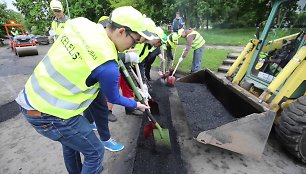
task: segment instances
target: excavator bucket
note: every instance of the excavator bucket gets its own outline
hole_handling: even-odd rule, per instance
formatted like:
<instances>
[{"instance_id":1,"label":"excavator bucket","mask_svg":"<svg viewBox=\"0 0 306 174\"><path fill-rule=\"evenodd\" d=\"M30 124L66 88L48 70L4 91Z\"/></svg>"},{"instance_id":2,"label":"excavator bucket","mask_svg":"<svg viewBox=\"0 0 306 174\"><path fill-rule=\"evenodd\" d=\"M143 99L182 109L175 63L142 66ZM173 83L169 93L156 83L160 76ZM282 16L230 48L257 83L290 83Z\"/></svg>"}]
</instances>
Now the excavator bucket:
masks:
<instances>
[{"instance_id":1,"label":"excavator bucket","mask_svg":"<svg viewBox=\"0 0 306 174\"><path fill-rule=\"evenodd\" d=\"M181 106L170 106L173 107L183 107L184 113L194 138L198 141L205 144L209 144L259 159L263 152L275 118L275 113L271 111L258 102L258 99L242 88L229 82L227 79L219 77L211 71L207 69L195 73L181 78L176 82L176 91L172 94L178 96Z\"/></svg>"}]
</instances>

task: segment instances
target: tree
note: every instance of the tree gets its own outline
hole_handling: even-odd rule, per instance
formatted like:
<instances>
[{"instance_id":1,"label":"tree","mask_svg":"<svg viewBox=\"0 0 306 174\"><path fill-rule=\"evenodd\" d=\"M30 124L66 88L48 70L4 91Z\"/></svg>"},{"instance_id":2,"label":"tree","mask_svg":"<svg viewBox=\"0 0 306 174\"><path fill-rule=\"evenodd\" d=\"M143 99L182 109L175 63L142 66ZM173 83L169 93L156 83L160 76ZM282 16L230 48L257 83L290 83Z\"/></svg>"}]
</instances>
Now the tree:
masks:
<instances>
[{"instance_id":1,"label":"tree","mask_svg":"<svg viewBox=\"0 0 306 174\"><path fill-rule=\"evenodd\" d=\"M20 12L24 15L26 24L28 25L28 30L34 34L46 34L49 29L51 24L52 16L50 13L49 6L49 0L41 0L37 1L27 0L16 0L16 4L15 2L14 4Z\"/></svg>"},{"instance_id":2,"label":"tree","mask_svg":"<svg viewBox=\"0 0 306 174\"><path fill-rule=\"evenodd\" d=\"M5 32L4 24L10 23L12 21L16 23L22 23L23 19L21 15L21 14L9 9L7 9L6 3L1 3L0 1L0 17L1 15L0 22L0 37L6 35L6 30Z\"/></svg>"}]
</instances>

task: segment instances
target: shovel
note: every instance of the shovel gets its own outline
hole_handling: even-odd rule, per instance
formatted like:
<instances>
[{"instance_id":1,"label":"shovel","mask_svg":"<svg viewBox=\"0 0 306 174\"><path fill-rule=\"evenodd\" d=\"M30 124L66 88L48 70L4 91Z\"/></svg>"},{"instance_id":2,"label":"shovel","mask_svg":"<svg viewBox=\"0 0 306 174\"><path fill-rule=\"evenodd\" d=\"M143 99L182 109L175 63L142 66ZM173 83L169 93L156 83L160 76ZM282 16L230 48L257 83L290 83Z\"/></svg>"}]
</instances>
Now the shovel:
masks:
<instances>
[{"instance_id":1,"label":"shovel","mask_svg":"<svg viewBox=\"0 0 306 174\"><path fill-rule=\"evenodd\" d=\"M166 82L167 75L166 74L166 61L164 58L163 67L162 65L163 70L163 74L161 78L161 84L165 84Z\"/></svg>"},{"instance_id":2,"label":"shovel","mask_svg":"<svg viewBox=\"0 0 306 174\"><path fill-rule=\"evenodd\" d=\"M154 100L150 95L149 93L149 98L148 103L150 107L150 110L153 115L159 115L159 112L158 103L155 101ZM142 90L143 86L141 75L139 70L139 74L140 75L136 75L136 74L132 68L131 67L131 71L134 77L141 88ZM138 70L139 68L137 63L137 65L135 65L136 67L136 71L138 66ZM140 78L141 80L141 81L139 80Z\"/></svg>"},{"instance_id":3,"label":"shovel","mask_svg":"<svg viewBox=\"0 0 306 174\"><path fill-rule=\"evenodd\" d=\"M159 124L151 113L149 109L146 109L145 112L149 119L154 125L157 128L153 129L153 134L155 142L155 146L159 149L171 150L171 144L170 140L169 131L168 129L163 129ZM135 94L135 95L139 101L141 101L142 104L145 104L144 100L138 91L128 72L125 67L122 61L123 60L119 60L119 65L132 89Z\"/></svg>"},{"instance_id":4,"label":"shovel","mask_svg":"<svg viewBox=\"0 0 306 174\"><path fill-rule=\"evenodd\" d=\"M179 60L172 74L173 75L168 76L166 80L166 84L169 86L174 86L176 79L174 76L175 73L179 65L182 61L180 58Z\"/></svg>"},{"instance_id":5,"label":"shovel","mask_svg":"<svg viewBox=\"0 0 306 174\"><path fill-rule=\"evenodd\" d=\"M177 47L176 45L173 56L173 60L171 60L171 68L169 70L169 74L172 74L174 70L173 71L174 62L176 58L175 56L176 56Z\"/></svg>"}]
</instances>

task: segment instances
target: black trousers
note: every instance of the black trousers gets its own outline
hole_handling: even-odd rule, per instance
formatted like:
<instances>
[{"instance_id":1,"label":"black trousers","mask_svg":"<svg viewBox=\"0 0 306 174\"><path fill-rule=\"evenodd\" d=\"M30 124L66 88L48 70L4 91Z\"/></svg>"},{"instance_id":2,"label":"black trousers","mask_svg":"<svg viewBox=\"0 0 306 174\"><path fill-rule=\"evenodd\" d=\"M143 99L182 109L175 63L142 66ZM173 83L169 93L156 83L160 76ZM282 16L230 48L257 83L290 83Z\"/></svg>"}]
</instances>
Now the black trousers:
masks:
<instances>
[{"instance_id":1,"label":"black trousers","mask_svg":"<svg viewBox=\"0 0 306 174\"><path fill-rule=\"evenodd\" d=\"M154 51L150 52L146 58L145 59L145 74L148 80L150 80L151 79L150 74L151 67L156 58L161 52L160 47L157 47Z\"/></svg>"}]
</instances>

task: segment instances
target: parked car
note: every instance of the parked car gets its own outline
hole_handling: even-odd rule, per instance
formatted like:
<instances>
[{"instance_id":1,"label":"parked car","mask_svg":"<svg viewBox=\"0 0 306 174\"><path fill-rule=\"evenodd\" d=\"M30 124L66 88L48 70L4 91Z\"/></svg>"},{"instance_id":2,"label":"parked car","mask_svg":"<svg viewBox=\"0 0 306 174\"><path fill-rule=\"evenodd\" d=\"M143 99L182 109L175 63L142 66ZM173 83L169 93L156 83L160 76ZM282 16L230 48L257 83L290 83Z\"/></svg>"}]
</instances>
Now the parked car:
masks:
<instances>
[{"instance_id":1,"label":"parked car","mask_svg":"<svg viewBox=\"0 0 306 174\"><path fill-rule=\"evenodd\" d=\"M33 37L35 38L34 39L37 44L42 45L48 45L50 43L49 40L48 36L44 36L38 35Z\"/></svg>"}]
</instances>

